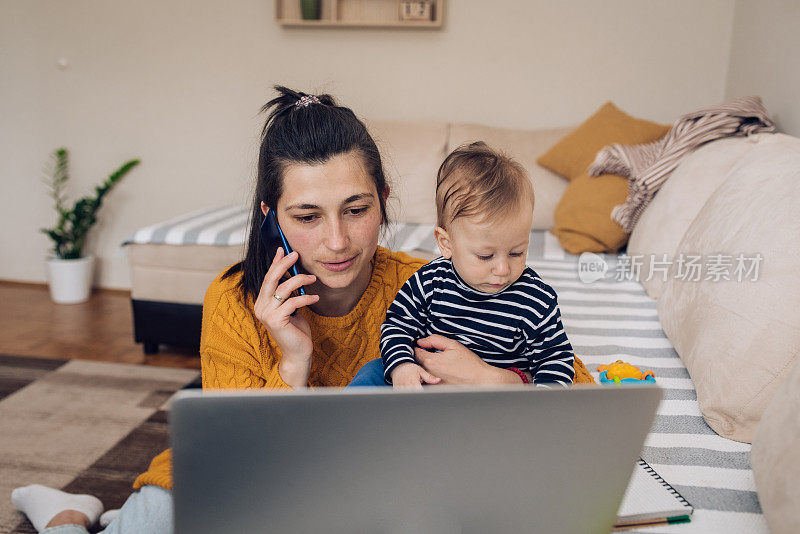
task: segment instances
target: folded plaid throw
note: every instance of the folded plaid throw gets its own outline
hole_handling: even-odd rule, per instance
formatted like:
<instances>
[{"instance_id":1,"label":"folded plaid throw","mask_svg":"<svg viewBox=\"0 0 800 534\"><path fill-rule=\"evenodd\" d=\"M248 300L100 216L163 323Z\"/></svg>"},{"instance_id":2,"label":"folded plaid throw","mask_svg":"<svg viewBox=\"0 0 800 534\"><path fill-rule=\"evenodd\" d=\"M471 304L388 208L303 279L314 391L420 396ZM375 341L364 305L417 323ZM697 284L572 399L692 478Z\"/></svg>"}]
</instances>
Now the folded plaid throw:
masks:
<instances>
[{"instance_id":1,"label":"folded plaid throw","mask_svg":"<svg viewBox=\"0 0 800 534\"><path fill-rule=\"evenodd\" d=\"M619 223L626 232L630 233L646 207L684 157L700 145L723 137L775 131L775 127L758 95L736 99L726 103L684 115L677 120L665 137L655 142L637 145L627 145L613 144L600 150L588 171L591 176L606 174L620 175L629 179L629 191L625 204L616 206L612 211L612 219Z\"/></svg>"}]
</instances>

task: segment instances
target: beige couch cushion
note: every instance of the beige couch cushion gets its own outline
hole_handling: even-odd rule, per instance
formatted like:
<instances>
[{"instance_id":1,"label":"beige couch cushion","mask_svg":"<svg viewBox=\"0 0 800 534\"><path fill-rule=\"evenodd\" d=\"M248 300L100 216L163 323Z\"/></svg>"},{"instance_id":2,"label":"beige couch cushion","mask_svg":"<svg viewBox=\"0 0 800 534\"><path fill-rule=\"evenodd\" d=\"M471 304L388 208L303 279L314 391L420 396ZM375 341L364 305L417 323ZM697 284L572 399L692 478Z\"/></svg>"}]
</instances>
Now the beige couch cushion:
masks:
<instances>
[{"instance_id":1,"label":"beige couch cushion","mask_svg":"<svg viewBox=\"0 0 800 534\"><path fill-rule=\"evenodd\" d=\"M367 121L368 127L375 140L382 155L385 170L392 189L389 205L389 214L395 221L434 224L436 220L435 197L436 174L446 154L448 125L443 122L419 121Z\"/></svg>"},{"instance_id":2,"label":"beige couch cushion","mask_svg":"<svg viewBox=\"0 0 800 534\"><path fill-rule=\"evenodd\" d=\"M535 130L523 130L491 127L471 124L451 124L447 154L462 144L477 141L483 141L493 148L500 150L519 161L529 173L535 190L535 203L533 229L549 229L553 227L553 217L556 205L566 189L567 182L557 174L537 164L535 160L575 128L571 127Z\"/></svg>"},{"instance_id":3,"label":"beige couch cushion","mask_svg":"<svg viewBox=\"0 0 800 534\"><path fill-rule=\"evenodd\" d=\"M791 370L765 411L754 436L751 452L751 464L761 506L771 530L776 534L795 534L800 532L800 464L797 457L800 444L800 385L800 365L797 352Z\"/></svg>"},{"instance_id":4,"label":"beige couch cushion","mask_svg":"<svg viewBox=\"0 0 800 534\"><path fill-rule=\"evenodd\" d=\"M645 210L630 235L627 252L631 256L641 256L642 263L640 280L650 296L655 299L660 296L666 283L664 271L650 271L653 256L658 263L667 254L667 262L673 257L682 237L702 207L716 189L727 177L738 161L745 157L761 138L773 134L758 134L750 138L736 137L723 138L702 146L685 158L672 174Z\"/></svg>"},{"instance_id":5,"label":"beige couch cushion","mask_svg":"<svg viewBox=\"0 0 800 534\"><path fill-rule=\"evenodd\" d=\"M776 133L763 139L731 171L728 178L714 193L691 224L675 252L679 255L702 255L704 266L701 282L679 280L674 262L670 277L658 302L658 313L664 330L687 367L696 388L700 409L709 425L720 435L739 441L750 442L763 412L785 378L789 363L796 357L800 342L800 284L797 279L800 261L800 139ZM734 255L733 275L737 254L762 256L757 281L737 280L735 275L728 281L707 280L706 262L713 254Z\"/></svg>"}]
</instances>

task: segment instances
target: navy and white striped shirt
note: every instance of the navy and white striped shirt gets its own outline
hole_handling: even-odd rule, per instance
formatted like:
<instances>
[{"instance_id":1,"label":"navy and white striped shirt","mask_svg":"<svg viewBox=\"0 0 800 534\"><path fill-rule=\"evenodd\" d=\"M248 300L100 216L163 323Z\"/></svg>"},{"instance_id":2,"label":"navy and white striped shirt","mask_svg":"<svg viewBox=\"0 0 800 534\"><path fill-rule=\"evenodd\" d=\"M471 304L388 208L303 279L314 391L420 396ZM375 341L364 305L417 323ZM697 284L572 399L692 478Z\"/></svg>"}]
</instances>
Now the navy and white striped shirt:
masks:
<instances>
[{"instance_id":1,"label":"navy and white striped shirt","mask_svg":"<svg viewBox=\"0 0 800 534\"><path fill-rule=\"evenodd\" d=\"M381 331L380 349L387 381L392 370L402 362L415 362L413 348L418 339L436 334L458 341L487 363L500 368L515 367L531 373L534 384L572 384L574 376L574 352L563 328L555 291L527 266L518 280L499 293L491 294L475 290L461 279L450 260L440 257L419 269L403 286L388 309Z\"/></svg>"}]
</instances>

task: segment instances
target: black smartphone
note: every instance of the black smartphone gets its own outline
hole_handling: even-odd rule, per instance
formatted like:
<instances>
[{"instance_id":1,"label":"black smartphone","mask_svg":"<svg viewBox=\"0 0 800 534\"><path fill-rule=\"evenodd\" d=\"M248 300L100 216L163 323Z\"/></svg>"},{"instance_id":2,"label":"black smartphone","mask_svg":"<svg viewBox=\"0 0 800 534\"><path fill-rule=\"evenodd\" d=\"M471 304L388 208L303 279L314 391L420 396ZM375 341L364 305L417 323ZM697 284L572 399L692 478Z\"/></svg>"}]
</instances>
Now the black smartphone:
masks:
<instances>
[{"instance_id":1,"label":"black smartphone","mask_svg":"<svg viewBox=\"0 0 800 534\"><path fill-rule=\"evenodd\" d=\"M277 252L278 248L282 247L286 256L293 252L278 223L274 210L270 209L267 214L261 226L260 233L262 241L266 249L268 258L267 262L268 269ZM299 259L290 267L289 272L293 277L300 274L298 267L299 263ZM302 286L298 289L301 296L306 294Z\"/></svg>"}]
</instances>

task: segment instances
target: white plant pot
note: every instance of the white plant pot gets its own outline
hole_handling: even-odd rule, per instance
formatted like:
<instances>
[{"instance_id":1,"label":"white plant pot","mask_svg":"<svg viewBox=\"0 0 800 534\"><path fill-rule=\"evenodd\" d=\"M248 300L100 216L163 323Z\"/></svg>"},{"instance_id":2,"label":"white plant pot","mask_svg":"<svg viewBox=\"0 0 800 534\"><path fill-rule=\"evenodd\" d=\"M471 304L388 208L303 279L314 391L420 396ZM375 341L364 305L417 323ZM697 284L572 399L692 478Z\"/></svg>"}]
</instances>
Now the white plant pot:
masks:
<instances>
[{"instance_id":1,"label":"white plant pot","mask_svg":"<svg viewBox=\"0 0 800 534\"><path fill-rule=\"evenodd\" d=\"M95 257L90 255L76 259L63 259L52 257L48 258L47 263L48 278L51 298L54 302L63 304L84 302L88 300L91 292Z\"/></svg>"}]
</instances>

